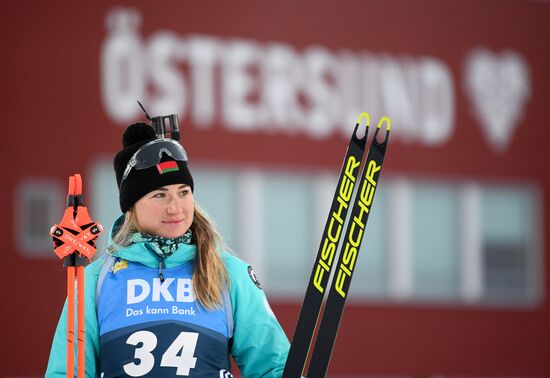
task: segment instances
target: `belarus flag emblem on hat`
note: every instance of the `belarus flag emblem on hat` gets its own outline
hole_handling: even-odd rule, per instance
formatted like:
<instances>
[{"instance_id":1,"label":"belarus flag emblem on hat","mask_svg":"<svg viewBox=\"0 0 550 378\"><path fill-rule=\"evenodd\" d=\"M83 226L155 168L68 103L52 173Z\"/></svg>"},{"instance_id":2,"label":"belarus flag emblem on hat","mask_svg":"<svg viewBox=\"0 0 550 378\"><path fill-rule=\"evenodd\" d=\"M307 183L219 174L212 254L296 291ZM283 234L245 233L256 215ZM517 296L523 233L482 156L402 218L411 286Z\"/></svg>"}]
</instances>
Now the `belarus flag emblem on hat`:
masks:
<instances>
[{"instance_id":1,"label":"belarus flag emblem on hat","mask_svg":"<svg viewBox=\"0 0 550 378\"><path fill-rule=\"evenodd\" d=\"M179 168L176 161L172 160L173 161L167 161L157 164L156 167L160 175L161 174L162 174L174 171L179 171Z\"/></svg>"}]
</instances>

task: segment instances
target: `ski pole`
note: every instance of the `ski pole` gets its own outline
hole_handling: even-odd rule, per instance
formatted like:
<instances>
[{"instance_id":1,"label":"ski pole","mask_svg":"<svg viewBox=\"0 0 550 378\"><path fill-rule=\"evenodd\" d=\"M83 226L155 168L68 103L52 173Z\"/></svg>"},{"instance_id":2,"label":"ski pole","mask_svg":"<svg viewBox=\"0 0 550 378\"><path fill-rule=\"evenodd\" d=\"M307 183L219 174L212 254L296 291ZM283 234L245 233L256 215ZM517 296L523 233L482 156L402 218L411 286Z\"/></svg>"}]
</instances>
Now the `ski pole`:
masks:
<instances>
[{"instance_id":1,"label":"ski pole","mask_svg":"<svg viewBox=\"0 0 550 378\"><path fill-rule=\"evenodd\" d=\"M77 366L77 372L78 378L85 378L85 323L84 300L84 267L90 260L95 252L95 241L103 229L101 225L91 220L87 209L84 205L82 193L82 180L79 174L69 177L69 184L67 200L67 207L60 223L53 226L49 232L54 241L54 253L62 259L67 270L67 377L74 377L74 327L75 323L74 316L74 302L75 278L77 287L77 351L78 355Z\"/></svg>"}]
</instances>

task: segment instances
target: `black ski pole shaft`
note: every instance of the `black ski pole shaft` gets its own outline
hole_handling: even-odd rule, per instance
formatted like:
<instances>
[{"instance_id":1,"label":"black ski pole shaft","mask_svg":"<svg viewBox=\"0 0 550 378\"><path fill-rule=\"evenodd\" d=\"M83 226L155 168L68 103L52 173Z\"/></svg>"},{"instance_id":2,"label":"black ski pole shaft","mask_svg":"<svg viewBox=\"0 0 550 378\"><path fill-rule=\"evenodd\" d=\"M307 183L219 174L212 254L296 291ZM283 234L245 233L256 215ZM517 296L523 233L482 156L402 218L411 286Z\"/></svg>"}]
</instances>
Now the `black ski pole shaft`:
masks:
<instances>
[{"instance_id":1,"label":"black ski pole shaft","mask_svg":"<svg viewBox=\"0 0 550 378\"><path fill-rule=\"evenodd\" d=\"M306 292L283 374L282 378L297 378L301 376L305 364L323 300L325 294L337 247L339 243L355 185L359 174L359 169L364 155L370 121L370 116L366 113L362 113L356 124L347 149L330 209ZM362 118L366 118L366 127L365 134L361 139L357 135Z\"/></svg>"},{"instance_id":2,"label":"black ski pole shaft","mask_svg":"<svg viewBox=\"0 0 550 378\"><path fill-rule=\"evenodd\" d=\"M354 270L364 236L366 226L381 172L390 130L390 119L384 116L380 121L374 135L363 170L351 213L347 226L343 243L329 291L322 319L320 324L307 375L313 378L325 377L333 350ZM377 138L380 127L385 120L387 124L386 136L382 143L377 142Z\"/></svg>"}]
</instances>

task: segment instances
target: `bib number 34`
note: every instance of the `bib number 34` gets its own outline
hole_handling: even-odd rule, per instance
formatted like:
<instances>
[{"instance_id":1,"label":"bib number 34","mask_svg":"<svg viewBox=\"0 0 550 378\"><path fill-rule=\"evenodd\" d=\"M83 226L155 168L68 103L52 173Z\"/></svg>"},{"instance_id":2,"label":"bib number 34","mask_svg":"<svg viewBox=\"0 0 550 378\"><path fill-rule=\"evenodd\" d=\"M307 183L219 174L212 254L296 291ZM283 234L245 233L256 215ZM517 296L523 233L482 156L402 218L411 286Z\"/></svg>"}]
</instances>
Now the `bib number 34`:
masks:
<instances>
[{"instance_id":1,"label":"bib number 34","mask_svg":"<svg viewBox=\"0 0 550 378\"><path fill-rule=\"evenodd\" d=\"M160 363L160 367L177 367L176 375L181 376L190 376L190 369L195 367L197 358L194 355L198 338L198 333L190 332L181 332L166 350L162 356ZM133 377L139 377L147 374L155 367L155 360L154 356L151 352L157 347L157 338L155 334L149 331L138 331L129 336L126 343L130 345L137 346L134 353L134 359L140 360L138 364L134 362L123 365L125 373Z\"/></svg>"}]
</instances>

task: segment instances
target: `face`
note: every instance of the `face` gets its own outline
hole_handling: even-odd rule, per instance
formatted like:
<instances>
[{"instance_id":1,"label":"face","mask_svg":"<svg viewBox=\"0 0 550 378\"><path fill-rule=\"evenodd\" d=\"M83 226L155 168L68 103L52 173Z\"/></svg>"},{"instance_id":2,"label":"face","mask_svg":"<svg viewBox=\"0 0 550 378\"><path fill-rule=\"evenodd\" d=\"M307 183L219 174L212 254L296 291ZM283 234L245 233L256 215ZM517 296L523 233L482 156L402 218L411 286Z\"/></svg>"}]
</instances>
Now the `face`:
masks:
<instances>
[{"instance_id":1,"label":"face","mask_svg":"<svg viewBox=\"0 0 550 378\"><path fill-rule=\"evenodd\" d=\"M138 231L146 233L155 236L159 236L169 238L173 238L181 236L189 229L193 221L194 201L193 195L190 186L179 184L165 186L150 192L137 201L134 206Z\"/></svg>"}]
</instances>

